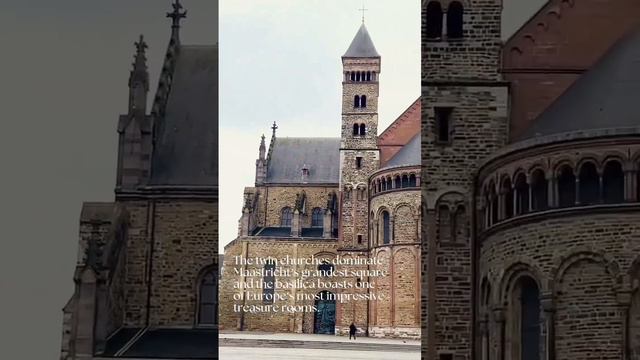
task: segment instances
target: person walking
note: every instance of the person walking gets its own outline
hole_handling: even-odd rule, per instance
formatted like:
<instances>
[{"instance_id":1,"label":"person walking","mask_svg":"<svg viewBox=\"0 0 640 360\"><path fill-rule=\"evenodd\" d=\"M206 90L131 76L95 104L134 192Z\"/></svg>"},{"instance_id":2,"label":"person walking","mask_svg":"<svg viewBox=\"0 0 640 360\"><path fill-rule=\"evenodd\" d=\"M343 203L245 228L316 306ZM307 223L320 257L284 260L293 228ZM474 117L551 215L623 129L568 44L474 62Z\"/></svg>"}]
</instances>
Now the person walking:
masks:
<instances>
[{"instance_id":1,"label":"person walking","mask_svg":"<svg viewBox=\"0 0 640 360\"><path fill-rule=\"evenodd\" d=\"M357 329L353 322L352 322L350 326L349 327L349 339L351 340L352 336L355 341L356 337L356 333Z\"/></svg>"}]
</instances>

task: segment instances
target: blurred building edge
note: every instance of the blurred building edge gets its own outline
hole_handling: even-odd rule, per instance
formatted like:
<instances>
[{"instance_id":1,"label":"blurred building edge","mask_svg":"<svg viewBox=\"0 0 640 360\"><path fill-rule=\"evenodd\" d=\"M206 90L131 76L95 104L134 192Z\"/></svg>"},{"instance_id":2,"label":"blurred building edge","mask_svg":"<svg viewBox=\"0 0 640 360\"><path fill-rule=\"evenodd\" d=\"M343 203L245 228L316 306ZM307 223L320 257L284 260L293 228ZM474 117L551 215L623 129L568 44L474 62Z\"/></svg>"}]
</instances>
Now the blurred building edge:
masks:
<instances>
[{"instance_id":1,"label":"blurred building edge","mask_svg":"<svg viewBox=\"0 0 640 360\"><path fill-rule=\"evenodd\" d=\"M640 359L640 225L640 122L636 112L640 88L640 3L636 0L601 1L593 0L550 0L506 42L501 40L502 0L464 1L422 0L422 156L424 179L421 196L424 205L422 261L422 359L501 359L518 360L609 359ZM463 221L452 221L456 212L464 214Z\"/></svg>"},{"instance_id":2,"label":"blurred building edge","mask_svg":"<svg viewBox=\"0 0 640 360\"><path fill-rule=\"evenodd\" d=\"M149 80L146 62L146 44L142 35L136 45L136 51L129 81L129 106L127 114L121 115L117 127L119 138L115 201L108 203L84 203L81 211L77 265L74 276L75 290L64 309L61 359L92 359L101 357L142 358L217 358L217 284L219 276L218 233L218 45L184 46L180 40L180 22L187 14L177 0L168 16L172 21L171 34L156 93L147 112Z\"/></svg>"}]
</instances>

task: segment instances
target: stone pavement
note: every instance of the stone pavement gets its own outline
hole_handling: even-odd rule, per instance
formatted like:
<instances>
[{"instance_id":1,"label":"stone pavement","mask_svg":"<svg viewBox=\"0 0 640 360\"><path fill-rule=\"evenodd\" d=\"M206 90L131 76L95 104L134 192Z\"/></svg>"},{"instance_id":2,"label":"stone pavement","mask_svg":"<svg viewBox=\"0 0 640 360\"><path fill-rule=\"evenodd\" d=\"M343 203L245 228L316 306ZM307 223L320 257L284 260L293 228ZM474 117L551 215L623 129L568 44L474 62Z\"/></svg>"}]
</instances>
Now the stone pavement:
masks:
<instances>
[{"instance_id":1,"label":"stone pavement","mask_svg":"<svg viewBox=\"0 0 640 360\"><path fill-rule=\"evenodd\" d=\"M361 359L384 360L388 359L399 360L420 360L420 340L386 339L359 337L355 340L349 340L347 336L342 336L307 334L292 334L252 332L221 332L219 336L219 352L221 360L250 359L260 360L264 359L299 360L324 358L357 360Z\"/></svg>"}]
</instances>

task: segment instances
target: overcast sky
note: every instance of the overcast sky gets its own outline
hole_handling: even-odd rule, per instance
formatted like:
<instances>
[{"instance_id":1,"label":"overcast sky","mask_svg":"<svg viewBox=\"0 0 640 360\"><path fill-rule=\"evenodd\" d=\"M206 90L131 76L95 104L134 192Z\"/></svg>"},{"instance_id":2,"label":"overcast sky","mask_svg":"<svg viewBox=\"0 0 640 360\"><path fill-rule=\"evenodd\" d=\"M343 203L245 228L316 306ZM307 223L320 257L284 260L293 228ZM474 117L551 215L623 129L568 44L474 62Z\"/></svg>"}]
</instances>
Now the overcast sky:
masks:
<instances>
[{"instance_id":1,"label":"overcast sky","mask_svg":"<svg viewBox=\"0 0 640 360\"><path fill-rule=\"evenodd\" d=\"M3 2L0 12L0 31L3 46L0 58L0 165L0 320L0 354L9 359L58 359L60 344L62 308L73 292L72 278L77 251L79 215L82 201L112 201L115 175L118 115L127 111L127 82L137 36L144 32L148 45L152 97L170 32L170 22L164 17L171 0L121 0L99 1L73 0L25 0ZM252 186L260 134L270 135L269 125L276 119L280 136L339 136L340 61L360 23L361 0L223 0L221 30L221 197L221 244L233 239L240 214L243 186ZM367 0L367 25L384 63L381 78L380 121L382 129L419 96L418 41L418 0ZM185 44L212 44L217 40L216 7L215 0L182 0L189 13L181 34ZM510 33L532 14L543 0L510 0L505 3L505 33Z\"/></svg>"}]
</instances>

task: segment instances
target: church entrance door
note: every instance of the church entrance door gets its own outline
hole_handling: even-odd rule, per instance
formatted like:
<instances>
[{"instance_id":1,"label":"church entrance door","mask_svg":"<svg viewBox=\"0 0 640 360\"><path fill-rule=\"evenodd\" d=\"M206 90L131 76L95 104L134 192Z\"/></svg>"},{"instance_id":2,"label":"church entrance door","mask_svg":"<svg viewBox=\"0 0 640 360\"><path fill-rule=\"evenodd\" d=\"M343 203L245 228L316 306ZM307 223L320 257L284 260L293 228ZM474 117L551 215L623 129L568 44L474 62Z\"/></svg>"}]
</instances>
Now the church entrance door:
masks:
<instances>
[{"instance_id":1,"label":"church entrance door","mask_svg":"<svg viewBox=\"0 0 640 360\"><path fill-rule=\"evenodd\" d=\"M319 334L335 334L336 312L336 308L335 295L332 293L327 291L323 291L318 294L318 297L315 302L316 310L314 322L314 333Z\"/></svg>"}]
</instances>

